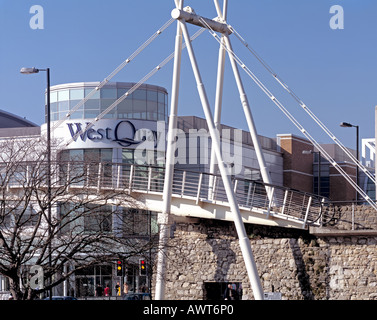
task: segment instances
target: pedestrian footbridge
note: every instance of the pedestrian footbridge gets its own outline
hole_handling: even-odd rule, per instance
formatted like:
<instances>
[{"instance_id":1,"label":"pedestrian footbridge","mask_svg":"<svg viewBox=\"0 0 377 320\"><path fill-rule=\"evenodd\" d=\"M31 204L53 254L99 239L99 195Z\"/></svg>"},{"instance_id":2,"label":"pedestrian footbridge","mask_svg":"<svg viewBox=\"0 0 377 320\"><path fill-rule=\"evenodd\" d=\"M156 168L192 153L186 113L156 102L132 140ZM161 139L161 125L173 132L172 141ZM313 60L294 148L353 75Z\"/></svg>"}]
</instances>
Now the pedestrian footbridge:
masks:
<instances>
[{"instance_id":1,"label":"pedestrian footbridge","mask_svg":"<svg viewBox=\"0 0 377 320\"><path fill-rule=\"evenodd\" d=\"M232 184L237 201L244 223L258 224L274 226L280 226L305 229L310 225L320 226L328 209L328 204L325 199L312 194L286 188L281 186L267 185L261 182L238 178L232 178ZM166 170L162 167L128 164L110 164L106 163L94 164L80 164L76 163L59 164L59 180L69 181L69 176L80 171L84 178L79 182L72 184L69 189L86 187L94 189L98 192L109 190L117 190L133 197L139 205L145 209L158 212L162 211L164 175ZM232 213L230 209L221 176L202 172L175 169L173 178L171 208L170 214L177 216L233 221ZM273 192L273 198L269 199L266 189Z\"/></svg>"},{"instance_id":2,"label":"pedestrian footbridge","mask_svg":"<svg viewBox=\"0 0 377 320\"><path fill-rule=\"evenodd\" d=\"M66 192L73 193L75 189L87 188L94 197L97 192L116 191L118 204L119 197L127 200L120 202L121 206L138 206L144 209L161 213L163 201L163 190L165 171L164 167L129 164L101 163L61 162L52 164L51 184L52 189L65 187ZM269 185L256 181L231 177L232 185L244 224L245 223L305 229L309 226L320 226L326 218L329 212L329 204L326 199L313 194L290 189L281 186ZM203 172L175 169L173 178L171 206L171 214L176 216L212 219L230 221L234 221L230 208L221 176ZM28 163L24 168L24 173L19 172L9 183L9 188L15 190L25 187L25 181L31 181L31 176L38 177L47 171L39 166L40 175L35 173L35 167L34 163ZM47 187L47 182L43 182L38 188ZM268 192L273 193L273 197L268 197ZM46 181L46 175L42 180Z\"/></svg>"}]
</instances>

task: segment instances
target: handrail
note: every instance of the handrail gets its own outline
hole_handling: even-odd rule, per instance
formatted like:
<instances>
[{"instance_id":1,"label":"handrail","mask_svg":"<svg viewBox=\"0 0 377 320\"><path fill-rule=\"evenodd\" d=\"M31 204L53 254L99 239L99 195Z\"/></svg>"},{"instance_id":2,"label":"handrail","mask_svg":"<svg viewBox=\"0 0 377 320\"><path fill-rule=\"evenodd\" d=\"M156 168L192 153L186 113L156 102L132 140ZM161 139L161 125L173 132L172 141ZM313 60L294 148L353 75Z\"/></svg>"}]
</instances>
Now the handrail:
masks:
<instances>
[{"instance_id":1,"label":"handrail","mask_svg":"<svg viewBox=\"0 0 377 320\"><path fill-rule=\"evenodd\" d=\"M69 183L69 187L90 187L100 191L106 189L124 190L128 192L151 193L162 194L164 181L165 168L161 166L156 166L106 162L59 161L52 163L52 187L59 186ZM320 225L325 218L329 203L328 199L314 194L292 189L287 187L269 184L244 178L232 177L232 182L237 201L240 209L259 212L265 214L265 218L277 217L302 223L303 229L312 224ZM181 169L176 168L174 172L172 187L172 196L193 199L196 205L206 202L227 206L228 202L224 186L220 175ZM10 187L34 183L32 177L38 177L38 181L43 181L39 175L45 175L46 171L40 162L37 167L35 162L24 162L10 182ZM274 193L274 202L269 199L266 189L267 185ZM43 183L39 185L43 187Z\"/></svg>"}]
</instances>

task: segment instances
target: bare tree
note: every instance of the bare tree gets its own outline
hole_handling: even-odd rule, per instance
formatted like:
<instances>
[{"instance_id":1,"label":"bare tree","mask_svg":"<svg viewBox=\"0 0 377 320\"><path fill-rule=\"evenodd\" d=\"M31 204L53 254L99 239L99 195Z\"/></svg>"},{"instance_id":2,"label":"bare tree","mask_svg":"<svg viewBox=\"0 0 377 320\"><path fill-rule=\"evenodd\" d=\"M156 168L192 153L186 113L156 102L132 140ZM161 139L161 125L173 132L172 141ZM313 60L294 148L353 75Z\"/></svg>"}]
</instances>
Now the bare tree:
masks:
<instances>
[{"instance_id":1,"label":"bare tree","mask_svg":"<svg viewBox=\"0 0 377 320\"><path fill-rule=\"evenodd\" d=\"M128 195L124 188L114 188L112 178L113 164L88 161L64 161L58 157L51 162L51 203L47 194L47 166L45 144L39 139L8 139L0 142L0 274L8 278L13 299L33 299L36 295L43 293L60 284L74 273L82 269L103 263L112 263L116 260L148 255L151 250L156 247L156 239L144 229L151 222L146 215L132 209L138 207L137 200ZM44 281L35 281L30 272L30 266L41 266ZM52 215L49 220L48 210L50 204Z\"/></svg>"}]
</instances>

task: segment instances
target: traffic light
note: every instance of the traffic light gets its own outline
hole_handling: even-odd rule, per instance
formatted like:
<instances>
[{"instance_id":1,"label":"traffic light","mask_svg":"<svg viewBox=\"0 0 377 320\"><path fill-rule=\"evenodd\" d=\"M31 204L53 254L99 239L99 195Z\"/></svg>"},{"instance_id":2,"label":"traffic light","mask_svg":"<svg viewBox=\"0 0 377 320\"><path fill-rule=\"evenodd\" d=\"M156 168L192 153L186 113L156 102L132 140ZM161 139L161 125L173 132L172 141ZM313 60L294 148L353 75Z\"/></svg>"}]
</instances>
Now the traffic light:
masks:
<instances>
[{"instance_id":1,"label":"traffic light","mask_svg":"<svg viewBox=\"0 0 377 320\"><path fill-rule=\"evenodd\" d=\"M118 260L117 260L116 267L116 275L119 277L123 276L123 266L122 261Z\"/></svg>"},{"instance_id":2,"label":"traffic light","mask_svg":"<svg viewBox=\"0 0 377 320\"><path fill-rule=\"evenodd\" d=\"M140 276L144 276L147 275L147 268L146 261L143 259L139 259L139 274Z\"/></svg>"}]
</instances>

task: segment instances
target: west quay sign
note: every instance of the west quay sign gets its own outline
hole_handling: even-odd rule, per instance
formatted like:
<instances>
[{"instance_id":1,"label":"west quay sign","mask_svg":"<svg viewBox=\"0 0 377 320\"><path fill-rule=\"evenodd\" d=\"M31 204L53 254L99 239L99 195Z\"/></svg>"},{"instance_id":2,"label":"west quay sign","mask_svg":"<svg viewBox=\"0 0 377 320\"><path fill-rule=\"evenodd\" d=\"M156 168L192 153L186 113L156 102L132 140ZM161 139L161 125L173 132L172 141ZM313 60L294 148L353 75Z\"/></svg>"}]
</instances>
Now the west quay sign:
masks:
<instances>
[{"instance_id":1,"label":"west quay sign","mask_svg":"<svg viewBox=\"0 0 377 320\"><path fill-rule=\"evenodd\" d=\"M75 143L79 138L83 142L99 142L105 140L109 142L115 142L122 147L130 147L138 145L150 137L153 140L156 148L157 142L157 131L149 128L144 128L142 133L140 130L137 131L134 123L128 120L117 121L114 127L99 128L89 127L89 121L83 126L81 122L67 123L71 138L72 138ZM147 134L146 130L151 131Z\"/></svg>"},{"instance_id":2,"label":"west quay sign","mask_svg":"<svg viewBox=\"0 0 377 320\"><path fill-rule=\"evenodd\" d=\"M164 121L130 120L100 119L91 127L89 121L81 120L67 120L53 132L54 138L62 143L63 148L68 149L79 149L118 148L134 149L134 158L136 163L141 164L156 164L150 161L155 160L155 151L166 153L166 148L167 126ZM209 164L211 155L210 148L211 139L208 130L203 129L189 129L187 133L180 129L175 129L175 141L173 145L175 152L175 163L182 164ZM238 129L231 129L223 128L221 132L221 148L223 160L229 167L230 174L238 174L242 172L242 155L243 151L242 140L242 130ZM164 155L161 154L156 156L164 159Z\"/></svg>"},{"instance_id":3,"label":"west quay sign","mask_svg":"<svg viewBox=\"0 0 377 320\"><path fill-rule=\"evenodd\" d=\"M165 121L125 120L103 119L97 121L94 125L90 126L90 121L80 120L67 120L54 131L54 138L65 144L71 142L63 148L70 149L112 148L123 148L132 149L141 148L161 151L165 151Z\"/></svg>"}]
</instances>

